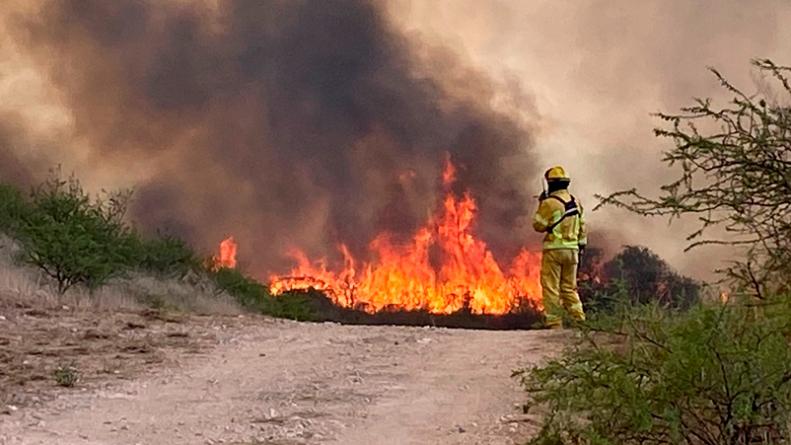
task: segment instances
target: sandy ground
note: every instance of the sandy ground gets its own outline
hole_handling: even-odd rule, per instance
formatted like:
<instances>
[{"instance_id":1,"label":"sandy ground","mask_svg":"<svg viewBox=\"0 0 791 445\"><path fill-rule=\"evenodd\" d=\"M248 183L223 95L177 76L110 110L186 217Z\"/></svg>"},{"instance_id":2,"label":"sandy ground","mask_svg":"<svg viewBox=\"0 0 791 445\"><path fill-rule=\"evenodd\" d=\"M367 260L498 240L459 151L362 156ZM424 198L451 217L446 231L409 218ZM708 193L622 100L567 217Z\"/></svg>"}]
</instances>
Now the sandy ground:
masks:
<instances>
[{"instance_id":1,"label":"sandy ground","mask_svg":"<svg viewBox=\"0 0 791 445\"><path fill-rule=\"evenodd\" d=\"M0 320L0 351L4 351L0 396L5 407L0 419L0 444L229 444L246 445L339 444L352 445L399 444L522 444L537 424L519 410L524 395L510 374L512 369L538 362L560 348L564 334L546 331L482 331L380 326L374 327L300 323L257 317L195 317L175 319L144 312L133 314L71 314L66 307L63 314L21 308ZM65 354L84 377L72 389L55 386L50 371ZM60 337L47 339L51 330L62 330Z\"/></svg>"}]
</instances>

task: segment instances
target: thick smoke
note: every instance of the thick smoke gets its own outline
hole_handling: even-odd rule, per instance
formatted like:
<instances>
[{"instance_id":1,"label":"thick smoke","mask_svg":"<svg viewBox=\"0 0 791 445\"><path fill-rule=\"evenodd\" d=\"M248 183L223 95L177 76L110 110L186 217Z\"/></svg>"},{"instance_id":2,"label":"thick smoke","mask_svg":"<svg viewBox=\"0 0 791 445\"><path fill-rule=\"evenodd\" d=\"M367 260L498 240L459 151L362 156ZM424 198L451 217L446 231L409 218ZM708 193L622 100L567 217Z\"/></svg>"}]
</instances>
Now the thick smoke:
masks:
<instances>
[{"instance_id":1,"label":"thick smoke","mask_svg":"<svg viewBox=\"0 0 791 445\"><path fill-rule=\"evenodd\" d=\"M41 1L6 0L0 10L0 175L1 180L29 181L59 163L94 187L136 186L138 218L151 228L168 228L209 249L226 234L235 234L243 244L243 259L263 269L283 266L269 262L290 245L306 247L313 254L330 253L339 240L361 250L372 234L386 227L405 234L428 215L436 202L436 180L446 150L462 165L459 187L471 187L481 204L483 236L504 256L527 240L538 240L525 225L542 168L561 162L573 173L572 191L590 208L595 194L636 186L649 192L672 175L660 165L661 151L669 146L653 137L654 111L673 111L697 97L726 98L705 67L714 66L749 92L753 83L748 60L764 56L791 65L791 3L784 0L656 1L461 0L315 1ZM709 251L683 255L685 226L638 218L610 209L588 214L594 242L613 245L643 243L686 272L702 274L716 266Z\"/></svg>"},{"instance_id":2,"label":"thick smoke","mask_svg":"<svg viewBox=\"0 0 791 445\"><path fill-rule=\"evenodd\" d=\"M31 185L31 177L26 166L17 156L15 149L19 144L16 140L17 133L17 129L8 127L0 123L0 182L6 183L10 183L22 186Z\"/></svg>"},{"instance_id":3,"label":"thick smoke","mask_svg":"<svg viewBox=\"0 0 791 445\"><path fill-rule=\"evenodd\" d=\"M430 214L436 203L437 180L447 151L459 166L459 188L471 188L480 203L482 235L505 257L526 241L525 218L533 202L522 183L538 171L529 154L530 134L522 122L493 108L495 86L486 78L459 63L457 58L409 39L392 26L382 4L358 0L239 0L224 2L171 2L127 0L56 0L4 17L17 52L45 73L69 119L70 136L59 150L49 151L52 164L79 151L80 163L71 162L80 177L98 169L106 176L116 174L137 188L135 216L145 227L171 230L208 249L229 233L242 243L242 259L259 270L282 267L278 255L292 245L307 249L310 254L329 254L342 241L359 253L381 229L407 235ZM4 149L4 157L15 155Z\"/></svg>"},{"instance_id":4,"label":"thick smoke","mask_svg":"<svg viewBox=\"0 0 791 445\"><path fill-rule=\"evenodd\" d=\"M720 103L730 97L706 68L713 66L750 94L762 87L751 71L750 59L767 57L787 66L791 63L791 2L784 0L757 0L749 3L737 0L698 1L674 0L619 1L603 0L496 0L488 1L468 0L444 1L396 0L391 9L400 27L418 35L425 41L434 41L468 55L469 63L484 67L491 77L516 76L529 87L542 114L541 127L534 140L534 152L542 165L565 164L573 175L572 189L591 208L594 193L604 194L634 187L652 194L674 174L660 163L662 151L670 147L670 141L655 138L651 129L662 124L651 113L678 111L681 106L690 105L695 97L711 97ZM642 219L611 208L589 214L594 243L610 243L614 249L623 243L647 245L684 272L705 276L706 272L726 264L714 262L721 257L708 248L686 254L682 252L694 222L682 221L669 226L662 219Z\"/></svg>"}]
</instances>

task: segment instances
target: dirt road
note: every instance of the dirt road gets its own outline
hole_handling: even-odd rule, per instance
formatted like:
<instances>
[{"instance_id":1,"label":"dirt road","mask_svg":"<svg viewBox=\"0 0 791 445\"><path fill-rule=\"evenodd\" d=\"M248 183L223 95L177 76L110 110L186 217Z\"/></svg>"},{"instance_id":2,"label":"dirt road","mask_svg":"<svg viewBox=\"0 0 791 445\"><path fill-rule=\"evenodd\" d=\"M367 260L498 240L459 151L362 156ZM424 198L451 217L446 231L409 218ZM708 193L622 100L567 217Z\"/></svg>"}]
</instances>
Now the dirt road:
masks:
<instances>
[{"instance_id":1,"label":"dirt road","mask_svg":"<svg viewBox=\"0 0 791 445\"><path fill-rule=\"evenodd\" d=\"M510 374L513 368L537 362L559 348L563 335L544 331L516 331L498 332L425 328L342 326L331 324L305 324L261 318L218 337L218 344L195 355L174 351L168 365L149 371L130 380L59 391L56 398L0 417L0 443L16 444L239 444L295 445L300 444L385 445L409 444L512 444L522 442L535 425L515 407L525 398Z\"/></svg>"}]
</instances>

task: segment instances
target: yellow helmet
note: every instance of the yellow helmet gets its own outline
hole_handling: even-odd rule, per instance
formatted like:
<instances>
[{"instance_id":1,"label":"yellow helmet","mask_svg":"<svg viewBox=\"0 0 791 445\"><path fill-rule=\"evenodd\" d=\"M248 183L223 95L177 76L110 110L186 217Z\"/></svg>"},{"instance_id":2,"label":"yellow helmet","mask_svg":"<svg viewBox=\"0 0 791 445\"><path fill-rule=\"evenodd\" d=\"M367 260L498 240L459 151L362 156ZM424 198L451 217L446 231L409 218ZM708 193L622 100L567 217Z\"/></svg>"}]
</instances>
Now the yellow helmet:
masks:
<instances>
[{"instance_id":1,"label":"yellow helmet","mask_svg":"<svg viewBox=\"0 0 791 445\"><path fill-rule=\"evenodd\" d=\"M544 175L547 181L560 180L570 180L570 179L565 170L562 166L554 166L546 171Z\"/></svg>"}]
</instances>

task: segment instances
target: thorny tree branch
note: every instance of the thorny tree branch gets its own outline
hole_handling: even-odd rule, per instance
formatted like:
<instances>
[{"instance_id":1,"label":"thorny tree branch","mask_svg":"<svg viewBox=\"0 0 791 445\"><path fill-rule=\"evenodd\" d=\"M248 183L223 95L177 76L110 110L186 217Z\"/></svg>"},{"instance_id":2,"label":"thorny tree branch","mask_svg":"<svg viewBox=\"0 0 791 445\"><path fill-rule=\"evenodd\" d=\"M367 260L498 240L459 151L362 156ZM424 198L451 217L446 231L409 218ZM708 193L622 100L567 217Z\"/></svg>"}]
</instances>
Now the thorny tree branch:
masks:
<instances>
[{"instance_id":1,"label":"thorny tree branch","mask_svg":"<svg viewBox=\"0 0 791 445\"><path fill-rule=\"evenodd\" d=\"M655 136L669 138L674 142L674 148L665 153L663 160L667 165L680 167L680 177L661 187L660 197L652 198L632 189L597 197L600 201L596 208L609 205L620 207L645 216L665 216L672 220L685 215L697 215L698 228L688 235L688 249L715 244L747 247L746 260L727 270L729 276L748 286L758 295L764 294L766 285L788 285L782 282L791 270L791 80L791 67L779 66L768 60L755 60L752 65L778 85L780 99L772 100L759 96L749 96L733 85L715 69L710 69L725 90L734 96L723 108L716 108L710 99L697 99L693 106L682 108L679 114L658 113L658 117L670 127L655 129ZM764 272L761 277L754 275L756 263Z\"/></svg>"}]
</instances>

